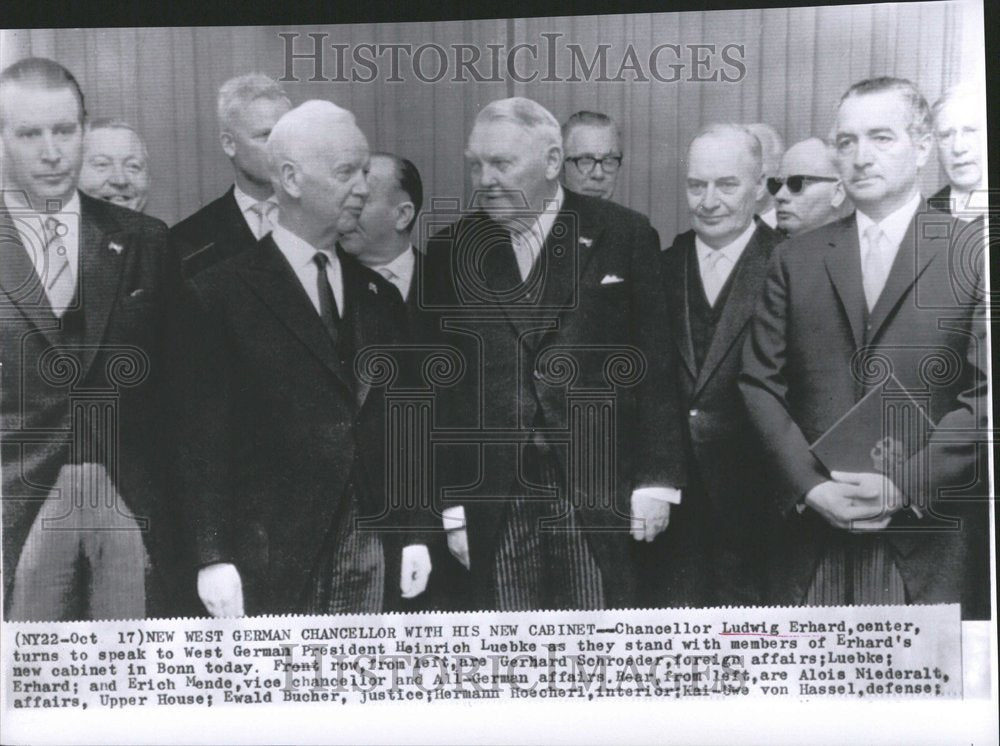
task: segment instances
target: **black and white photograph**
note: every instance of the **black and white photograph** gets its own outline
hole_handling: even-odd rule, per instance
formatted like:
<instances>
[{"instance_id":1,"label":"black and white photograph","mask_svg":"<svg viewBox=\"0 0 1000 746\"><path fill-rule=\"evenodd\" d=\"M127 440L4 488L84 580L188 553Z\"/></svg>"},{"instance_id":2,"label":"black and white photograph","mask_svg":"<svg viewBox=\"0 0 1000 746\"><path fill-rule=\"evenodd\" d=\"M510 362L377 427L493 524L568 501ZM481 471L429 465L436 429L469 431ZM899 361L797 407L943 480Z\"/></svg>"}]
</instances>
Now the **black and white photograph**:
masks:
<instances>
[{"instance_id":1,"label":"black and white photograph","mask_svg":"<svg viewBox=\"0 0 1000 746\"><path fill-rule=\"evenodd\" d=\"M986 12L975 0L587 13L509 15L502 5L475 17L341 22L333 6L320 23L243 25L237 8L225 25L105 25L0 29L0 425L3 729L12 743L657 742L698 743L997 742L996 584L991 376Z\"/></svg>"}]
</instances>

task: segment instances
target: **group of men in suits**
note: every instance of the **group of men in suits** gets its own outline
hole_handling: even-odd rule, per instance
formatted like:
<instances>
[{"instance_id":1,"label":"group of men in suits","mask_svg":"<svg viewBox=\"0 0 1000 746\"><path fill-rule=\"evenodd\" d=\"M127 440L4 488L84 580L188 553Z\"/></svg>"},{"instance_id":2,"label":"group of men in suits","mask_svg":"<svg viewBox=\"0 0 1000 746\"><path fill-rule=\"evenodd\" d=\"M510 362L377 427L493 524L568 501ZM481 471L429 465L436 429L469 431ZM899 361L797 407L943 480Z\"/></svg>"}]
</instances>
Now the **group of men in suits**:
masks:
<instances>
[{"instance_id":1,"label":"group of men in suits","mask_svg":"<svg viewBox=\"0 0 1000 746\"><path fill-rule=\"evenodd\" d=\"M961 602L965 616L988 614L985 501L972 485L982 481L986 379L981 253L956 257L962 224L941 212L927 225L916 181L931 152L932 112L912 83L887 77L858 83L840 101L833 150L809 139L781 154L780 140L742 125L706 125L688 145L684 185L692 226L663 251L647 217L610 201L622 155L620 133L609 119L586 111L563 125L536 101L509 97L480 109L465 147L474 203L452 219L422 215L423 184L411 160L371 150L350 112L323 100L293 106L276 82L257 74L224 83L218 99L219 138L236 174L230 191L169 230L156 219L76 193L85 121L84 96L70 73L54 62L31 57L0 73L0 119L4 148L4 222L12 226L0 270L5 358L3 370L4 612L11 619L105 618L168 614L360 613L421 608L527 609L668 606ZM881 381L871 372L883 365L923 400L935 430L927 445L890 473L829 471L809 446ZM949 117L947 101L933 123L963 189L974 190L968 131ZM429 441L397 438L396 385L431 400ZM429 375L417 352L451 355L454 376ZM858 209L836 220L846 196Z\"/></svg>"}]
</instances>

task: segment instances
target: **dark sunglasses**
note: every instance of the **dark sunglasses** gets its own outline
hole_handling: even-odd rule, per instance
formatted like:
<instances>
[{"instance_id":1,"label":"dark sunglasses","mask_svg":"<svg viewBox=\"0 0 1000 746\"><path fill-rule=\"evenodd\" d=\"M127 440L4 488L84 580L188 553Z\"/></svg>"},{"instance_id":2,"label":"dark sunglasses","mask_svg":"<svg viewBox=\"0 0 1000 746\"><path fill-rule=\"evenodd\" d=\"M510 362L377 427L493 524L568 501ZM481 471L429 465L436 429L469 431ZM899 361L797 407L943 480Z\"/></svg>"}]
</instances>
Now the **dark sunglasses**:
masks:
<instances>
[{"instance_id":1,"label":"dark sunglasses","mask_svg":"<svg viewBox=\"0 0 1000 746\"><path fill-rule=\"evenodd\" d=\"M811 182L837 182L839 179L835 177L829 177L805 175L792 175L784 179L775 177L771 177L767 178L767 188L771 195L776 195L783 185L787 185L788 189L791 194L797 194L801 192L805 184Z\"/></svg>"}]
</instances>

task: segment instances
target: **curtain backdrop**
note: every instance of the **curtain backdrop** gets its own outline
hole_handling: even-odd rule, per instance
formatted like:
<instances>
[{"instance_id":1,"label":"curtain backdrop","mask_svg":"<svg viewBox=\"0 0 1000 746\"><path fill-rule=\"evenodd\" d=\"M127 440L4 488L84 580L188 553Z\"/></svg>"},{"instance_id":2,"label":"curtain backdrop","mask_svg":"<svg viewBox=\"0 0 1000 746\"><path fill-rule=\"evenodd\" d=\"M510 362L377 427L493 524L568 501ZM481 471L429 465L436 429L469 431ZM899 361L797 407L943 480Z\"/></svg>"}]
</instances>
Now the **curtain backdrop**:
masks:
<instances>
[{"instance_id":1,"label":"curtain backdrop","mask_svg":"<svg viewBox=\"0 0 1000 746\"><path fill-rule=\"evenodd\" d=\"M353 111L374 148L403 154L419 166L428 198L468 198L468 177L462 152L476 110L492 99L513 95L533 97L562 120L578 109L601 110L621 122L626 156L616 200L648 215L665 241L688 227L683 189L682 155L688 141L700 126L711 121L765 121L776 127L789 143L829 132L840 95L854 81L883 73L912 79L932 101L976 66L983 47L976 35L982 10L962 2L416 23L395 23L294 27L130 28L4 31L0 39L0 61L4 66L28 54L52 57L73 70L85 91L90 117L118 116L132 122L147 140L153 183L148 212L172 224L217 196L231 183L231 170L218 142L214 100L219 85L230 76L257 70L276 77L286 75L286 32L299 33L291 48L299 54L313 49L308 33L326 34L322 75L337 78L336 55L330 44L346 45L347 59L362 44L437 45L450 56L448 73L437 82L423 82L414 75L411 55L401 55L400 82L393 81L387 53L378 57L379 72L374 82L309 81L315 63L298 59L291 71L303 80L284 84L294 104L310 98L327 98ZM482 49L481 76L499 80L456 80L456 44ZM684 63L678 82L660 82L649 73L649 54L661 44L680 45L680 59L668 48L658 55L657 73L669 80L672 62ZM604 44L608 68L603 78L598 65L587 77L577 63L577 81L570 81L575 46L580 64L597 61ZM538 75L532 82L517 82L504 65L508 52L517 44L534 45L538 61L524 48L514 58L514 76ZM441 57L430 47L420 57L422 77L436 78ZM708 68L695 66L688 45L715 45ZM488 45L502 45L499 74L490 74ZM924 192L929 195L942 179L933 166L925 174ZM737 82L695 81L714 72L742 78ZM746 71L723 61L722 49L730 45L730 57L740 60ZM615 79L622 64L633 59L640 65ZM368 68L352 66L362 78L370 76ZM546 66L547 54L555 54L556 66Z\"/></svg>"}]
</instances>

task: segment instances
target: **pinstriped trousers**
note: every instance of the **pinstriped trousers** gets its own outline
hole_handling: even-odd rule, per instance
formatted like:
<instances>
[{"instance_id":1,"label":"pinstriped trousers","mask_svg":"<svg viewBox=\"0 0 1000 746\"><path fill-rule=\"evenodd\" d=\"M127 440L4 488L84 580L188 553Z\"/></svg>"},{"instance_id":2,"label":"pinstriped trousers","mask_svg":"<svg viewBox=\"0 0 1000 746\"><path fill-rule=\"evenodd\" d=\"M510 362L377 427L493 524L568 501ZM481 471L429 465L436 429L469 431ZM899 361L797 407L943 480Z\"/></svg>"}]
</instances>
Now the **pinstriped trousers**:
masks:
<instances>
[{"instance_id":1,"label":"pinstriped trousers","mask_svg":"<svg viewBox=\"0 0 1000 746\"><path fill-rule=\"evenodd\" d=\"M348 486L347 507L334 521L329 531L315 569L305 605L307 614L379 613L383 610L385 586L385 561L382 542L377 532L370 529L359 530L357 524L360 514L357 492L352 481Z\"/></svg>"},{"instance_id":2,"label":"pinstriped trousers","mask_svg":"<svg viewBox=\"0 0 1000 746\"><path fill-rule=\"evenodd\" d=\"M520 496L513 498L507 507L493 566L493 598L496 609L504 611L566 609L599 609L605 606L603 583L600 569L591 551L585 534L578 529L575 511L567 499L561 469L554 457L529 445L526 460L530 481L556 489L557 499L543 499Z\"/></svg>"},{"instance_id":3,"label":"pinstriped trousers","mask_svg":"<svg viewBox=\"0 0 1000 746\"><path fill-rule=\"evenodd\" d=\"M884 536L843 532L829 548L819 563L812 583L803 601L805 605L829 606L834 605L898 605L906 603L905 584L893 561L892 550Z\"/></svg>"}]
</instances>

